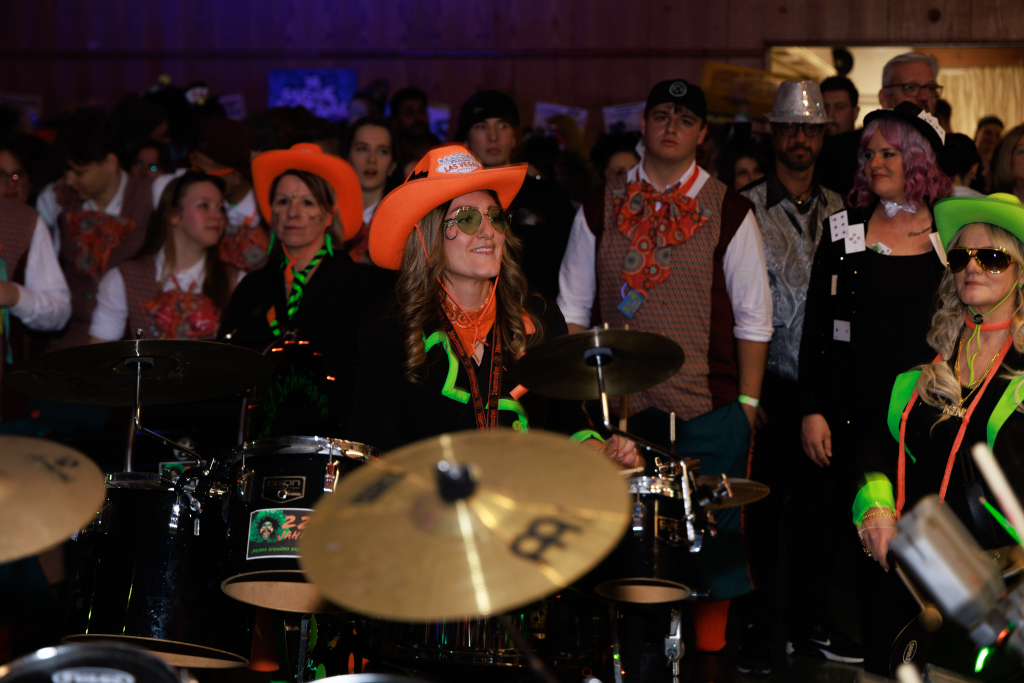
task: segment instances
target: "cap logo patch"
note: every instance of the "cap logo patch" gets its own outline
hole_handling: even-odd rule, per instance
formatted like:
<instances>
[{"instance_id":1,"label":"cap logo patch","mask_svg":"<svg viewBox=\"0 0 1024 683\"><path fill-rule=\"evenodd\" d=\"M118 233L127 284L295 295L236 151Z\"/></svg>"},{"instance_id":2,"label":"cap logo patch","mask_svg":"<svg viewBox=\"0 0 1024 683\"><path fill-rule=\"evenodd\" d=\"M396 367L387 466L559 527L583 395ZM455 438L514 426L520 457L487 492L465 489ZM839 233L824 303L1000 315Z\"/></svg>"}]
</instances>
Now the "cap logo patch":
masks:
<instances>
[{"instance_id":1,"label":"cap logo patch","mask_svg":"<svg viewBox=\"0 0 1024 683\"><path fill-rule=\"evenodd\" d=\"M436 172L445 174L452 173L468 173L482 168L479 162L471 155L463 153L454 153L439 159Z\"/></svg>"},{"instance_id":2,"label":"cap logo patch","mask_svg":"<svg viewBox=\"0 0 1024 683\"><path fill-rule=\"evenodd\" d=\"M923 110L919 113L918 117L924 121L935 130L944 146L946 133L939 123L938 119L928 112Z\"/></svg>"},{"instance_id":3,"label":"cap logo patch","mask_svg":"<svg viewBox=\"0 0 1024 683\"><path fill-rule=\"evenodd\" d=\"M687 92L687 88L686 83L680 80L672 83L669 88L669 94L674 97L683 97Z\"/></svg>"}]
</instances>

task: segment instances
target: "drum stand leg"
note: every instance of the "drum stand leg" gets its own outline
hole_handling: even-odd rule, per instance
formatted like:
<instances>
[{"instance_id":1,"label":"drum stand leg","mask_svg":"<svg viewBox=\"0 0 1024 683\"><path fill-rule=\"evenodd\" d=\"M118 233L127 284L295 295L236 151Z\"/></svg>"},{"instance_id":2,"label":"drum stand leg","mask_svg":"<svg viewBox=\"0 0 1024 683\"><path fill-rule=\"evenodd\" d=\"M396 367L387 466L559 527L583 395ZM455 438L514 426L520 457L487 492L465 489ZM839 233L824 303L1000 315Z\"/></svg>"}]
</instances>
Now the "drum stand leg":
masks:
<instances>
[{"instance_id":1,"label":"drum stand leg","mask_svg":"<svg viewBox=\"0 0 1024 683\"><path fill-rule=\"evenodd\" d=\"M526 654L530 666L539 677L546 683L559 683L557 678L537 655L536 651L530 644L518 629L516 629L507 616L503 615L498 617L500 622L507 633L512 639L520 650Z\"/></svg>"},{"instance_id":2,"label":"drum stand leg","mask_svg":"<svg viewBox=\"0 0 1024 683\"><path fill-rule=\"evenodd\" d=\"M685 652L685 646L682 641L681 632L682 611L681 608L673 608L671 611L669 634L665 639L665 652L667 660L667 665L671 666L673 683L679 683L680 669L680 661Z\"/></svg>"}]
</instances>

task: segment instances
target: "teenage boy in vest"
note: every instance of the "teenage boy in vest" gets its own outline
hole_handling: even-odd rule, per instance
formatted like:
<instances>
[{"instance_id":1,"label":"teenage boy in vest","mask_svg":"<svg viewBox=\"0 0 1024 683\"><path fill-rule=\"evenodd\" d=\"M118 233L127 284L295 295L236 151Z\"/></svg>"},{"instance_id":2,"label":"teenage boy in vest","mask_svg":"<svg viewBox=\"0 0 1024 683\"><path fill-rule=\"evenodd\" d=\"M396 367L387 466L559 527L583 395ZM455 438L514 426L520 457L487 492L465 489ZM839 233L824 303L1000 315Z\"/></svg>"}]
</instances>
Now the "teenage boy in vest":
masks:
<instances>
[{"instance_id":1,"label":"teenage boy in vest","mask_svg":"<svg viewBox=\"0 0 1024 683\"><path fill-rule=\"evenodd\" d=\"M744 477L772 328L772 303L761 236L750 202L696 165L696 151L706 134L706 102L702 90L680 78L657 83L649 94L642 123L641 162L623 178L610 182L578 211L560 272L558 302L571 331L580 331L597 322L667 335L684 349L686 361L676 375L664 383L630 396L629 431L668 446L670 411L678 416L676 453L700 457L702 473ZM690 602L699 653L717 654L724 648L729 599L751 591L742 543L739 507L715 512L718 536L704 535L704 548L694 555L690 587L710 589L710 600ZM693 680L717 680L730 674L719 656L703 656L697 662Z\"/></svg>"},{"instance_id":2,"label":"teenage boy in vest","mask_svg":"<svg viewBox=\"0 0 1024 683\"><path fill-rule=\"evenodd\" d=\"M45 186L37 201L37 210L52 232L61 267L71 291L71 318L63 332L51 339L50 350L86 344L99 280L108 270L136 253L144 241L148 222L155 205L154 182L167 185L163 176L155 179L131 175L122 170L119 162L120 142L116 127L106 115L95 109L80 109L68 120L61 131L57 144L65 166L63 179Z\"/></svg>"}]
</instances>

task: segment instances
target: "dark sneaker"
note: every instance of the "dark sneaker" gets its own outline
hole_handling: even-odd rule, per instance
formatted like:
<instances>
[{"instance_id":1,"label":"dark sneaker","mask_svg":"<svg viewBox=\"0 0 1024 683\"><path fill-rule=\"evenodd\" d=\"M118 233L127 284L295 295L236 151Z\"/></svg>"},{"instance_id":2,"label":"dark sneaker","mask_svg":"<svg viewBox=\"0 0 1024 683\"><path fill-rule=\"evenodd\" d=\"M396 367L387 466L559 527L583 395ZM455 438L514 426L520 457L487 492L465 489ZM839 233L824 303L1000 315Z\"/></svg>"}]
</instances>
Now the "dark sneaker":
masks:
<instances>
[{"instance_id":1,"label":"dark sneaker","mask_svg":"<svg viewBox=\"0 0 1024 683\"><path fill-rule=\"evenodd\" d=\"M768 676L771 672L772 660L771 635L769 631L754 624L747 624L743 631L739 645L736 652L735 664L736 668L740 673L757 676Z\"/></svg>"},{"instance_id":2,"label":"dark sneaker","mask_svg":"<svg viewBox=\"0 0 1024 683\"><path fill-rule=\"evenodd\" d=\"M831 661L853 664L863 663L864 659L861 646L848 637L837 628L829 626L812 625L814 626L791 629L790 637L786 645L786 654L796 653L826 658Z\"/></svg>"}]
</instances>

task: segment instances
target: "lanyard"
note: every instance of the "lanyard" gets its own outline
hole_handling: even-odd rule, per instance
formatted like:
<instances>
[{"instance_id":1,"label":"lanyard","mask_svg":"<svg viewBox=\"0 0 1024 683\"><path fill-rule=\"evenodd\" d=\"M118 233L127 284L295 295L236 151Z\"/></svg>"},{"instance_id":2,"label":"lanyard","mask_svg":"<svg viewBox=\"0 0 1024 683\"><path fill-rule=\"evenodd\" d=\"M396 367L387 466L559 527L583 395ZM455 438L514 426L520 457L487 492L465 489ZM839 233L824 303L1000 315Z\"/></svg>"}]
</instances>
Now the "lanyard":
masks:
<instances>
[{"instance_id":1,"label":"lanyard","mask_svg":"<svg viewBox=\"0 0 1024 683\"><path fill-rule=\"evenodd\" d=\"M501 357L502 353L500 327L497 320L493 326L494 335L491 347L491 363L488 402L485 409L476 372L449 319L442 310L441 322L447 336L469 378L474 407L475 419L478 430L482 432L498 430L498 409L501 384L502 366Z\"/></svg>"}]
</instances>

